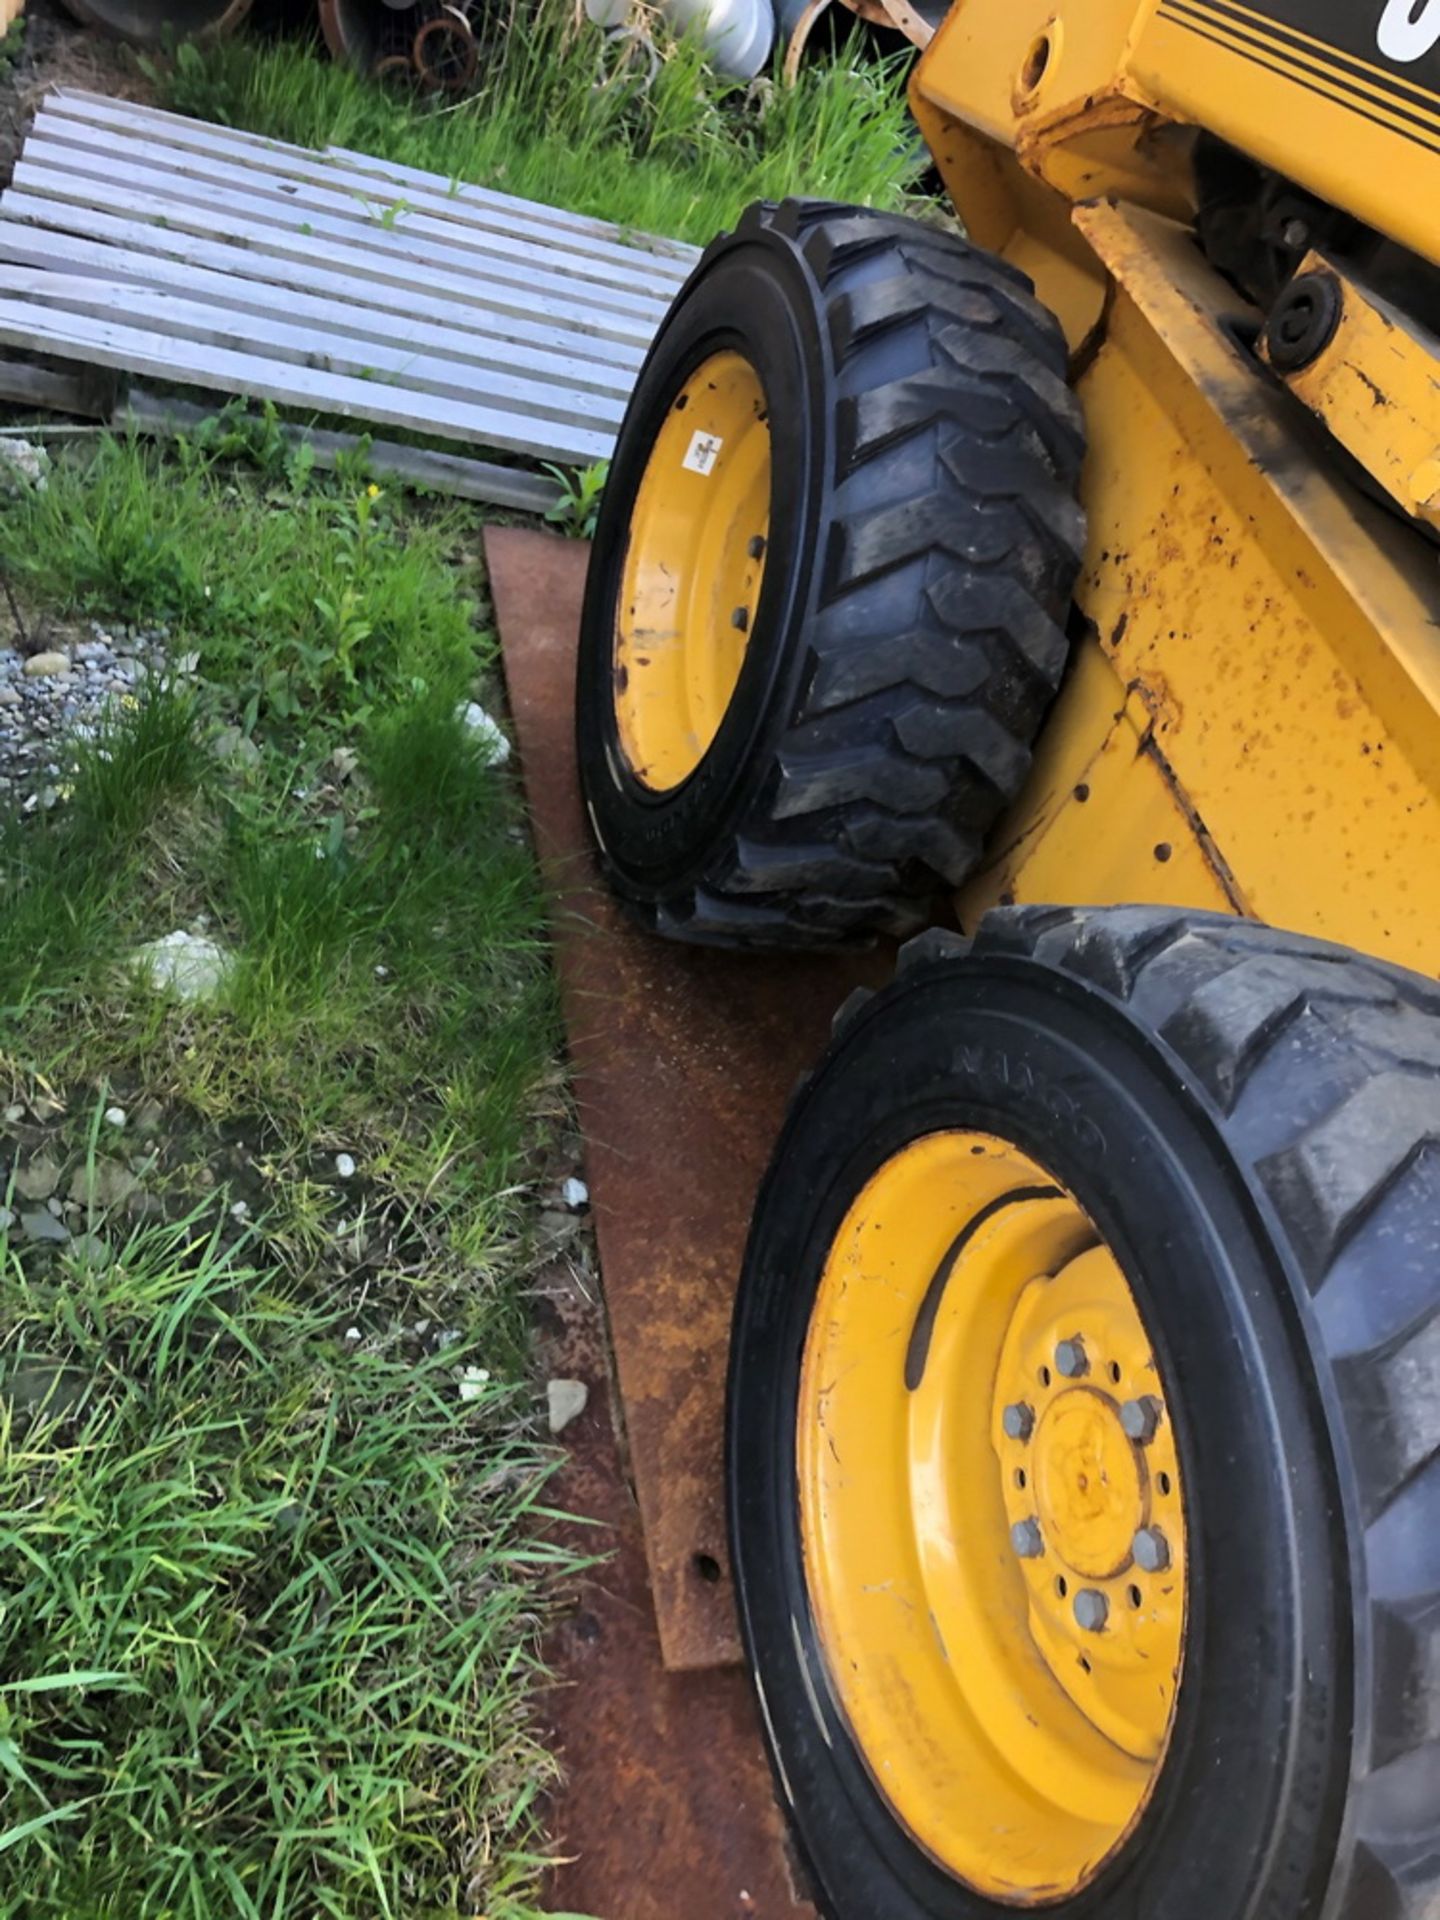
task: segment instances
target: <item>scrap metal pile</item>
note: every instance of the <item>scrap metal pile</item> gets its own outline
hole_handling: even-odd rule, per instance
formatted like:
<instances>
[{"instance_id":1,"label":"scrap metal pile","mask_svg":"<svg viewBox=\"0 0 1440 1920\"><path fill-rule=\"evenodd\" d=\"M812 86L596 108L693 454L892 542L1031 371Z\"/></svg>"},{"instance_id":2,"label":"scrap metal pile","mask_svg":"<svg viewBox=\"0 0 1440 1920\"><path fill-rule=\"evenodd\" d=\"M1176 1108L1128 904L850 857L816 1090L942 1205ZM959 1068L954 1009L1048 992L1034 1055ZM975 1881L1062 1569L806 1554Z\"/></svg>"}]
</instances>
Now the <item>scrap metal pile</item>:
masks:
<instances>
[{"instance_id":1,"label":"scrap metal pile","mask_svg":"<svg viewBox=\"0 0 1440 1920\"><path fill-rule=\"evenodd\" d=\"M331 55L357 70L438 93L463 95L477 79L484 55L488 14L483 0L314 0L319 27ZM792 75L810 35L833 0L660 0L653 6L631 0L584 0L585 13L607 35L649 46L649 21L661 14L672 31L698 31L716 70L729 78L749 81L769 65L778 47L784 47L786 70ZM140 47L163 47L184 39L221 37L234 32L251 12L252 0L65 0L65 5L78 19ZM871 25L894 28L919 47L927 44L943 11L943 0L843 0L844 6Z\"/></svg>"}]
</instances>

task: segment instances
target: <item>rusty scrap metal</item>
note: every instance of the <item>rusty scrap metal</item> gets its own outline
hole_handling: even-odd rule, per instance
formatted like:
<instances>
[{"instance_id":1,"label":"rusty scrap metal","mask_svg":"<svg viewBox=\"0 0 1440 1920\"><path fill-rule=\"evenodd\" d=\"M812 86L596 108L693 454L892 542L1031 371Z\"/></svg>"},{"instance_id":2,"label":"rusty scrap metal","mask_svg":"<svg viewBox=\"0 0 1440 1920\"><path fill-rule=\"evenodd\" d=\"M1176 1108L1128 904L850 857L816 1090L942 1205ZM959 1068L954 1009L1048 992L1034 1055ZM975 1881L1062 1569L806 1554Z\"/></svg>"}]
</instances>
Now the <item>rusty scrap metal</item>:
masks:
<instances>
[{"instance_id":1,"label":"rusty scrap metal","mask_svg":"<svg viewBox=\"0 0 1440 1920\"><path fill-rule=\"evenodd\" d=\"M157 47L181 40L221 38L233 33L250 12L251 0L63 0L68 12L85 25L93 26L131 44L144 47Z\"/></svg>"},{"instance_id":2,"label":"rusty scrap metal","mask_svg":"<svg viewBox=\"0 0 1440 1920\"><path fill-rule=\"evenodd\" d=\"M739 1659L727 1549L722 1478L723 1401L731 1307L752 1205L794 1084L825 1044L832 1013L855 987L889 977L892 954L744 956L673 945L644 934L623 915L600 883L592 862L572 745L575 649L587 549L579 543L519 529L489 529L485 549L537 844L552 900L551 918L608 1309L664 1660L671 1669L710 1667Z\"/></svg>"},{"instance_id":3,"label":"rusty scrap metal","mask_svg":"<svg viewBox=\"0 0 1440 1920\"><path fill-rule=\"evenodd\" d=\"M473 81L478 63L479 48L474 34L464 13L459 8L447 6L423 22L412 43L413 64L423 86L432 92L462 93Z\"/></svg>"}]
</instances>

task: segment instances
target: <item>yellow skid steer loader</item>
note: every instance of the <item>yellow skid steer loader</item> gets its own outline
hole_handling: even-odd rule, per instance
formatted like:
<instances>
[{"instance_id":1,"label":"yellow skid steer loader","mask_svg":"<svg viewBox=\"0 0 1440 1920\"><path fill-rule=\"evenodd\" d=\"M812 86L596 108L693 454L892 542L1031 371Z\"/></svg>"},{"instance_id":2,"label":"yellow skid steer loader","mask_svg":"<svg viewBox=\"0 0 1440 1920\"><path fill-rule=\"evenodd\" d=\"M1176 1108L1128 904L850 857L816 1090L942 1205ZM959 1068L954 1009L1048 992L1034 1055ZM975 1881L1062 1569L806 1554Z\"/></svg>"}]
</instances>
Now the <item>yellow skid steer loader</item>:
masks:
<instances>
[{"instance_id":1,"label":"yellow skid steer loader","mask_svg":"<svg viewBox=\"0 0 1440 1920\"><path fill-rule=\"evenodd\" d=\"M1120 1920L1436 1920L1440 1913L1440 147L1440 0L956 0L914 74L913 107L965 233L827 203L757 205L707 251L654 342L619 441L590 568L577 699L582 776L601 860L616 891L661 935L760 950L909 935L893 986L841 1008L832 1045L796 1098L757 1203L733 1330L728 1450L732 1539L742 1621L778 1787L832 1920L995 1920L1018 1909Z\"/></svg>"}]
</instances>

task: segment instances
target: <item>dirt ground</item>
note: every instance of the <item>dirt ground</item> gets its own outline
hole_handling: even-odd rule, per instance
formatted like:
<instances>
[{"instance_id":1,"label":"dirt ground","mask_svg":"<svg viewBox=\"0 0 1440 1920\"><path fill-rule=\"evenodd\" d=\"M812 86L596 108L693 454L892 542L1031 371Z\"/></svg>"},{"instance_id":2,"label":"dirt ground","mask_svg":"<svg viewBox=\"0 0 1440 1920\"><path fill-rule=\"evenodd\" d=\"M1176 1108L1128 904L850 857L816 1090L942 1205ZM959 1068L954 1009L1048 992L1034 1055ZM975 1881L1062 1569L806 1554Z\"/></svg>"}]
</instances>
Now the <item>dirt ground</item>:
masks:
<instances>
[{"instance_id":1,"label":"dirt ground","mask_svg":"<svg viewBox=\"0 0 1440 1920\"><path fill-rule=\"evenodd\" d=\"M42 96L53 86L67 86L131 100L147 100L154 93L133 52L95 28L83 26L53 0L29 0L19 24L24 33L19 57L0 71L0 185L8 184L24 137Z\"/></svg>"}]
</instances>

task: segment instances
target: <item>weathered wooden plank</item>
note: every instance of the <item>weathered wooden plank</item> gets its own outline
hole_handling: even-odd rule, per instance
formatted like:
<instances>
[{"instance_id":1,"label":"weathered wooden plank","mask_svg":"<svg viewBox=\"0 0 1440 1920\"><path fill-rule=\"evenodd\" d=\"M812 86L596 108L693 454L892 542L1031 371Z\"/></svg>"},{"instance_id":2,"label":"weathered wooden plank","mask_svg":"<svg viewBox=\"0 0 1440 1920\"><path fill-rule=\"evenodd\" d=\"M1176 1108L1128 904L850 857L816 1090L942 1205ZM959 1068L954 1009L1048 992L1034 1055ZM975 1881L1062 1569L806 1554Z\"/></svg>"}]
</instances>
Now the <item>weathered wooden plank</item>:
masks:
<instances>
[{"instance_id":1,"label":"weathered wooden plank","mask_svg":"<svg viewBox=\"0 0 1440 1920\"><path fill-rule=\"evenodd\" d=\"M241 148L254 164L273 165L315 160L315 151L239 129L218 126L151 107L133 107L81 89L59 88L48 97L47 104L84 113L113 125L134 125L138 117L164 137L211 142L216 150ZM674 258L688 270L700 251L689 244L653 235L626 235L612 222L463 182L454 193L455 203L476 212L514 215L528 231L536 222L627 249L632 242L658 259ZM322 157L355 172L383 176L403 186L451 197L453 183L443 176L332 145Z\"/></svg>"},{"instance_id":2,"label":"weathered wooden plank","mask_svg":"<svg viewBox=\"0 0 1440 1920\"><path fill-rule=\"evenodd\" d=\"M98 381L90 371L54 370L0 356L0 398L19 406L79 414L96 413L102 385L113 385L105 375Z\"/></svg>"},{"instance_id":3,"label":"weathered wooden plank","mask_svg":"<svg viewBox=\"0 0 1440 1920\"><path fill-rule=\"evenodd\" d=\"M367 470L380 478L389 477L409 485L534 513L547 513L560 497L560 486L551 478L458 455L377 439L364 440L351 434L281 422L278 428L288 444L309 446L317 466L327 470L364 449ZM161 434L193 433L215 410L171 396L157 396L136 385L111 417L115 428Z\"/></svg>"},{"instance_id":4,"label":"weathered wooden plank","mask_svg":"<svg viewBox=\"0 0 1440 1920\"><path fill-rule=\"evenodd\" d=\"M101 145L113 156L128 155L135 147L162 153L166 164L184 173L192 167L244 169L247 180L298 181L364 196L383 205L399 200L449 223L561 253L582 277L628 276L667 298L685 279L697 250L687 248L678 258L655 250L656 244L643 235L628 241L614 227L603 236L580 230L540 204L509 200L502 209L469 202L462 184L423 174L413 182L388 184L381 173L351 167L331 155L268 144L257 150L254 138L118 102L97 102L64 91L47 96L34 128L49 138Z\"/></svg>"},{"instance_id":5,"label":"weathered wooden plank","mask_svg":"<svg viewBox=\"0 0 1440 1920\"><path fill-rule=\"evenodd\" d=\"M20 300L0 298L0 345L73 358L183 385L195 385L443 437L572 464L586 464L609 456L614 436L491 408L402 391L359 379L177 339L151 330L51 309L39 309Z\"/></svg>"},{"instance_id":6,"label":"weathered wooden plank","mask_svg":"<svg viewBox=\"0 0 1440 1920\"><path fill-rule=\"evenodd\" d=\"M501 340L512 340L624 370L638 368L645 350L643 344L574 333L564 327L500 311L484 304L483 290L468 282L451 296L447 288L414 286L406 275L375 280L365 272L365 255L358 254L359 264L331 268L298 248L274 255L237 240L214 240L177 232L80 204L38 197L13 187L0 196L0 223L87 237L133 253L137 258L149 253L190 266L228 273L259 285L303 291L308 289L378 311L416 316L485 331Z\"/></svg>"},{"instance_id":7,"label":"weathered wooden plank","mask_svg":"<svg viewBox=\"0 0 1440 1920\"><path fill-rule=\"evenodd\" d=\"M119 143L107 132L41 114L25 144L31 160L111 181L118 175L130 184L156 192L163 182L178 202L243 211L347 239L376 237L380 245L394 246L405 239L416 257L427 258L441 252L455 263L524 276L538 289L563 294L580 294L624 311L658 313L669 303L674 286L655 281L628 265L581 259L560 246L474 228L435 215L404 199L393 200L364 188L307 182L254 170L241 174L231 161L161 149L131 139Z\"/></svg>"},{"instance_id":8,"label":"weathered wooden plank","mask_svg":"<svg viewBox=\"0 0 1440 1920\"><path fill-rule=\"evenodd\" d=\"M556 381L543 383L473 365L459 366L408 348L363 341L335 328L323 333L270 316L259 316L172 292L120 285L106 278L0 265L0 295L100 320L123 316L125 322L174 338L345 375L405 390L497 407L580 428L617 429L624 411L621 401L593 394L580 395Z\"/></svg>"},{"instance_id":9,"label":"weathered wooden plank","mask_svg":"<svg viewBox=\"0 0 1440 1920\"><path fill-rule=\"evenodd\" d=\"M367 245L346 245L324 237L229 217L222 224L227 243L263 257L315 265L410 292L430 289L460 306L544 323L575 336L588 335L635 347L647 345L655 330L652 323L553 299L470 272L458 273ZM27 161L23 155L14 168L14 187L33 200L108 212L137 226L207 238L214 225L161 196L77 179ZM7 193L4 208L13 217L11 197ZM66 224L51 213L44 223Z\"/></svg>"},{"instance_id":10,"label":"weathered wooden plank","mask_svg":"<svg viewBox=\"0 0 1440 1920\"><path fill-rule=\"evenodd\" d=\"M138 210L146 200L160 202L165 224L193 232L258 232L353 248L392 262L410 262L414 272L439 270L482 279L491 296L527 300L536 310L586 330L620 331L621 337L650 337L664 315L666 301L612 287L597 289L566 274L527 264L468 244L454 244L424 230L441 226L422 217L402 216L390 227L371 209L338 196L342 211L327 211L317 203L318 191L297 186L293 197L273 196L197 180L179 184L161 167L129 162L118 179L112 158L39 140L27 142L13 178L29 190L55 193L124 211Z\"/></svg>"},{"instance_id":11,"label":"weathered wooden plank","mask_svg":"<svg viewBox=\"0 0 1440 1920\"><path fill-rule=\"evenodd\" d=\"M634 382L633 369L605 367L566 353L552 352L489 336L475 329L433 324L411 314L363 307L350 300L330 299L202 268L165 257L137 254L102 242L5 221L0 202L0 262L108 280L113 288L144 287L202 301L208 305L310 327L313 341L323 340L330 331L341 331L354 338L436 354L451 362L563 382L582 401L598 396L621 412ZM115 310L123 314L124 294L115 292Z\"/></svg>"}]
</instances>

